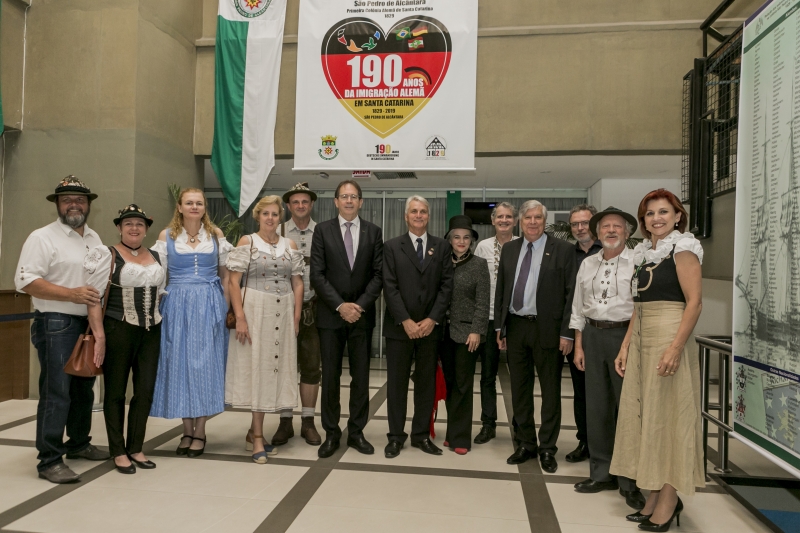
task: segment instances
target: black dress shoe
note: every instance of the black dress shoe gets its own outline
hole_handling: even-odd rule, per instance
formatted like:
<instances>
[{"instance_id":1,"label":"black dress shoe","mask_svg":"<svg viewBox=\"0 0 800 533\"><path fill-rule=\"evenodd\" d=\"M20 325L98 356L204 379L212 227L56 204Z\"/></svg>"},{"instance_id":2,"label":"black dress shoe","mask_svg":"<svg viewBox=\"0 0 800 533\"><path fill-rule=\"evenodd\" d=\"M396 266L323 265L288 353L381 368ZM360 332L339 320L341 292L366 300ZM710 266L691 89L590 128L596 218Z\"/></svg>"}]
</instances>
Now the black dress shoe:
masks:
<instances>
[{"instance_id":1,"label":"black dress shoe","mask_svg":"<svg viewBox=\"0 0 800 533\"><path fill-rule=\"evenodd\" d=\"M363 454L370 455L374 454L374 447L366 440L362 434L354 437L348 437L347 445L355 449L359 452Z\"/></svg>"},{"instance_id":2,"label":"black dress shoe","mask_svg":"<svg viewBox=\"0 0 800 533\"><path fill-rule=\"evenodd\" d=\"M199 449L195 449L189 448L186 453L187 457L192 458L197 457L203 454L204 450L207 440L204 438L192 437L193 440L198 440L203 442L203 447Z\"/></svg>"},{"instance_id":3,"label":"black dress shoe","mask_svg":"<svg viewBox=\"0 0 800 533\"><path fill-rule=\"evenodd\" d=\"M115 463L115 467L117 471L123 474L135 474L136 472L136 467L132 461L130 465L125 466L121 466L117 464L116 465L116 461L114 461Z\"/></svg>"},{"instance_id":4,"label":"black dress shoe","mask_svg":"<svg viewBox=\"0 0 800 533\"><path fill-rule=\"evenodd\" d=\"M636 513L633 513L626 516L626 520L633 522L640 523L648 520L653 514L645 515L637 511Z\"/></svg>"},{"instance_id":5,"label":"black dress shoe","mask_svg":"<svg viewBox=\"0 0 800 533\"><path fill-rule=\"evenodd\" d=\"M133 463L140 468L145 469L156 469L156 464L149 460L141 461L137 460L128 454L129 460Z\"/></svg>"},{"instance_id":6,"label":"black dress shoe","mask_svg":"<svg viewBox=\"0 0 800 533\"><path fill-rule=\"evenodd\" d=\"M612 479L611 481L603 482L596 481L592 479L587 479L574 485L575 491L581 493L595 493L608 490L618 490L618 485L617 481Z\"/></svg>"},{"instance_id":7,"label":"black dress shoe","mask_svg":"<svg viewBox=\"0 0 800 533\"><path fill-rule=\"evenodd\" d=\"M496 437L496 431L494 427L486 426L482 426L482 427L478 435L474 438L474 443L479 444L483 444L488 442Z\"/></svg>"},{"instance_id":8,"label":"black dress shoe","mask_svg":"<svg viewBox=\"0 0 800 533\"><path fill-rule=\"evenodd\" d=\"M545 452L540 455L540 460L541 466L544 471L548 473L555 473L558 467L557 462L554 455L548 452Z\"/></svg>"},{"instance_id":9,"label":"black dress shoe","mask_svg":"<svg viewBox=\"0 0 800 533\"><path fill-rule=\"evenodd\" d=\"M521 446L519 446L514 453L507 460L507 464L520 464L524 463L530 459L536 457L536 453L532 452Z\"/></svg>"},{"instance_id":10,"label":"black dress shoe","mask_svg":"<svg viewBox=\"0 0 800 533\"><path fill-rule=\"evenodd\" d=\"M625 499L628 506L636 510L640 510L644 508L646 501L641 491L637 487L637 489L629 491L624 490L620 489L620 493Z\"/></svg>"},{"instance_id":11,"label":"black dress shoe","mask_svg":"<svg viewBox=\"0 0 800 533\"><path fill-rule=\"evenodd\" d=\"M398 456L400 452L403 447L402 443L398 441L390 441L385 448L385 458L394 458Z\"/></svg>"},{"instance_id":12,"label":"black dress shoe","mask_svg":"<svg viewBox=\"0 0 800 533\"><path fill-rule=\"evenodd\" d=\"M589 458L590 455L587 443L581 440L576 448L576 449L566 455L566 461L572 463L581 462Z\"/></svg>"},{"instance_id":13,"label":"black dress shoe","mask_svg":"<svg viewBox=\"0 0 800 533\"><path fill-rule=\"evenodd\" d=\"M428 454L435 455L442 455L443 451L430 441L430 439L426 439L416 443L412 441L411 446L417 448Z\"/></svg>"},{"instance_id":14,"label":"black dress shoe","mask_svg":"<svg viewBox=\"0 0 800 533\"><path fill-rule=\"evenodd\" d=\"M326 439L318 449L318 457L323 458L327 458L333 455L334 452L339 448L340 444L339 439Z\"/></svg>"},{"instance_id":15,"label":"black dress shoe","mask_svg":"<svg viewBox=\"0 0 800 533\"><path fill-rule=\"evenodd\" d=\"M192 435L183 435L176 450L176 455L181 456L186 456L188 451L191 444L191 439L189 443L189 446L184 447L180 445L185 438L192 439Z\"/></svg>"}]
</instances>

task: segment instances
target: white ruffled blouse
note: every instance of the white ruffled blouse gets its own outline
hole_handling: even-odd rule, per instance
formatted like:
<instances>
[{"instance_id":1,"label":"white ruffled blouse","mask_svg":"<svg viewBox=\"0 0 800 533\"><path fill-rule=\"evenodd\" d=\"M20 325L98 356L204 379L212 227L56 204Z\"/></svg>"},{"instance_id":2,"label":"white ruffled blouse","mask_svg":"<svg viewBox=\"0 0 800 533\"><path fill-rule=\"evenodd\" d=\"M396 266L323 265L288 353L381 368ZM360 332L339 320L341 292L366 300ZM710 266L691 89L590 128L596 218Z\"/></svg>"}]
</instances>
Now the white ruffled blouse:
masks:
<instances>
[{"instance_id":1,"label":"white ruffled blouse","mask_svg":"<svg viewBox=\"0 0 800 533\"><path fill-rule=\"evenodd\" d=\"M634 248L633 253L634 265L638 265L654 263L658 264L671 254L674 245L675 249L675 253L689 251L695 254L698 258L701 264L703 259L703 250L699 241L693 234L688 232L684 233L675 230L667 236L657 242L655 250L652 246L652 243L648 238Z\"/></svg>"},{"instance_id":2,"label":"white ruffled blouse","mask_svg":"<svg viewBox=\"0 0 800 533\"><path fill-rule=\"evenodd\" d=\"M191 248L188 243L188 235L184 227L175 240L175 248L177 252L181 254L208 253L213 251L214 247L213 237L208 234L202 226L196 238L200 241L196 248ZM218 265L223 266L226 264L228 253L234 248L224 236L218 238L219 247L218 254ZM166 271L168 267L168 254L166 241L157 240L151 249L158 252L163 266Z\"/></svg>"}]
</instances>

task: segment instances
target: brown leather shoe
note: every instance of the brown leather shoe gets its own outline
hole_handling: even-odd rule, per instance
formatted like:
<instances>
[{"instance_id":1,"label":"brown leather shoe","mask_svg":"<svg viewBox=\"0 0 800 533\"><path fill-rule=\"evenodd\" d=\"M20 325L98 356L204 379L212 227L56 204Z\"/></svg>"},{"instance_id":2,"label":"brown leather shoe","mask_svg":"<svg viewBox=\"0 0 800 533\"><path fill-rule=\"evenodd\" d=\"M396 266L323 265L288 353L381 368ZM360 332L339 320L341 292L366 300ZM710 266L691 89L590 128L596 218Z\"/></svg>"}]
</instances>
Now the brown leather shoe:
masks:
<instances>
[{"instance_id":1,"label":"brown leather shoe","mask_svg":"<svg viewBox=\"0 0 800 533\"><path fill-rule=\"evenodd\" d=\"M279 426L272 438L271 443L274 446L279 446L287 443L289 439L293 437L294 433L292 421L292 418L281 417Z\"/></svg>"},{"instance_id":2,"label":"brown leather shoe","mask_svg":"<svg viewBox=\"0 0 800 533\"><path fill-rule=\"evenodd\" d=\"M321 444L322 440L315 427L314 417L302 417L301 435L309 445L315 445L317 446Z\"/></svg>"}]
</instances>

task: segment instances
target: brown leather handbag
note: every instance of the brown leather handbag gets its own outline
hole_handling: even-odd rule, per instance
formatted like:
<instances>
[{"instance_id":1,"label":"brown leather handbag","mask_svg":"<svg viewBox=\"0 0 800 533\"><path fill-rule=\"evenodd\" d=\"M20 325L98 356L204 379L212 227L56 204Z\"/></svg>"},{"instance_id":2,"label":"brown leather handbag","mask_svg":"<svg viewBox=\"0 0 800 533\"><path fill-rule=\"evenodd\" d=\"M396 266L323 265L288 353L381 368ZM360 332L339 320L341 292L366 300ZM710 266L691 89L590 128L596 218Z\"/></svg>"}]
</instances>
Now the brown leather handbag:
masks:
<instances>
[{"instance_id":1,"label":"brown leather handbag","mask_svg":"<svg viewBox=\"0 0 800 533\"><path fill-rule=\"evenodd\" d=\"M94 377L103 374L102 367L95 366L94 359L95 339L91 331L91 326L88 326L86 332L80 336L75 346L69 359L64 367L64 373L79 377ZM116 251L114 247L109 247L112 253L111 262L111 267L108 282L104 296L104 300L102 318L105 314L109 298L109 293L116 257Z\"/></svg>"},{"instance_id":2,"label":"brown leather handbag","mask_svg":"<svg viewBox=\"0 0 800 533\"><path fill-rule=\"evenodd\" d=\"M234 310L231 303L226 315L226 321L225 321L227 329L236 330L236 318ZM249 271L250 265L252 261L253 244L254 240L251 234L250 236L251 243L250 248L250 259L248 263L248 268L245 274L244 283L244 289L242 299L242 306L246 297L247 284L247 280L249 275Z\"/></svg>"}]
</instances>

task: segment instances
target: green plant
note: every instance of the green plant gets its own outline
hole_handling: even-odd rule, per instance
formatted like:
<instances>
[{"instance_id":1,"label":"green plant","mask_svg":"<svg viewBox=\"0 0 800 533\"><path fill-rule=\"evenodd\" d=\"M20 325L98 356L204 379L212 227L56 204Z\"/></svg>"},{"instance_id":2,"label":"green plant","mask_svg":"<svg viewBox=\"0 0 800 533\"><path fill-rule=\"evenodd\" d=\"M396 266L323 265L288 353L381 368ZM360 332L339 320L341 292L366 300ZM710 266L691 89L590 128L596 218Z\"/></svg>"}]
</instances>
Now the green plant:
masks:
<instances>
[{"instance_id":1,"label":"green plant","mask_svg":"<svg viewBox=\"0 0 800 533\"><path fill-rule=\"evenodd\" d=\"M167 185L168 190L170 193L176 205L178 203L180 194L181 188L178 184L172 183L171 183Z\"/></svg>"},{"instance_id":2,"label":"green plant","mask_svg":"<svg viewBox=\"0 0 800 533\"><path fill-rule=\"evenodd\" d=\"M558 221L546 226L546 231L555 237L570 242L576 242L576 241L572 234L570 224L564 221ZM631 249L643 241L643 239L639 238L629 237L626 242L626 246Z\"/></svg>"},{"instance_id":3,"label":"green plant","mask_svg":"<svg viewBox=\"0 0 800 533\"><path fill-rule=\"evenodd\" d=\"M223 233L228 241L235 246L239 241L244 230L244 225L241 221L230 214L227 214L220 221L211 220Z\"/></svg>"}]
</instances>

